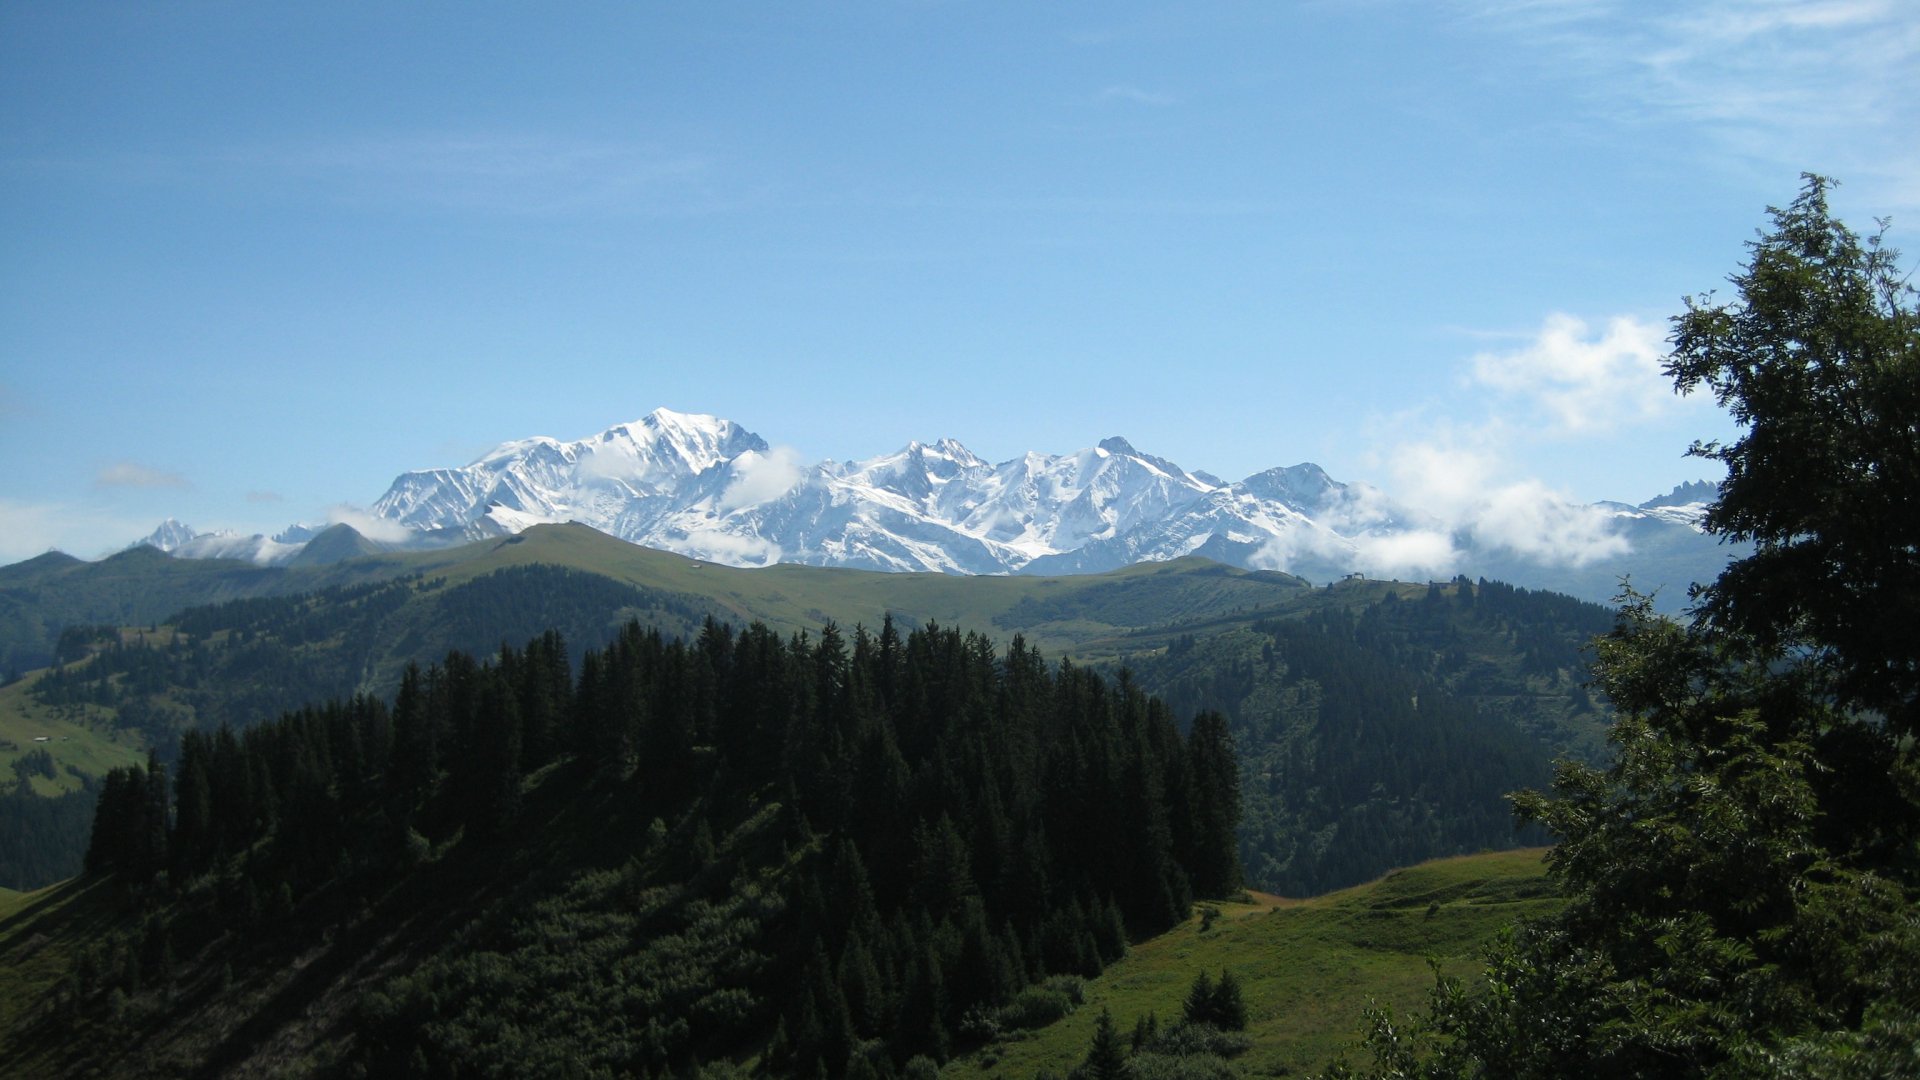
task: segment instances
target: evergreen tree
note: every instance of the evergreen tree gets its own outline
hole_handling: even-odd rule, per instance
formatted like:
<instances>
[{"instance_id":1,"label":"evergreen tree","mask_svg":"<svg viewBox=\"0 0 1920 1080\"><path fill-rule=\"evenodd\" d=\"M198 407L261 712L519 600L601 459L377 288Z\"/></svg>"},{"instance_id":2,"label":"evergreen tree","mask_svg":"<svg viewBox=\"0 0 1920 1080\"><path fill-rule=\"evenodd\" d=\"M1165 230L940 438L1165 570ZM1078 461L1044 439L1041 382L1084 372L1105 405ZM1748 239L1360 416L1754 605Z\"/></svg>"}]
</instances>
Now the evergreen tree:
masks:
<instances>
[{"instance_id":1,"label":"evergreen tree","mask_svg":"<svg viewBox=\"0 0 1920 1080\"><path fill-rule=\"evenodd\" d=\"M1183 1016L1189 1024L1214 1024L1216 1020L1216 986L1210 974L1202 969L1191 985L1183 1004Z\"/></svg>"},{"instance_id":2,"label":"evergreen tree","mask_svg":"<svg viewBox=\"0 0 1920 1080\"><path fill-rule=\"evenodd\" d=\"M1245 1030L1247 1023L1247 1011L1240 982L1231 969L1223 967L1220 977L1213 989L1210 1010L1210 1022L1222 1030L1231 1031Z\"/></svg>"},{"instance_id":3,"label":"evergreen tree","mask_svg":"<svg viewBox=\"0 0 1920 1080\"><path fill-rule=\"evenodd\" d=\"M142 877L151 877L165 868L168 861L168 843L171 820L170 810L171 804L166 767L159 761L157 751L149 750L140 820L141 834L138 841L137 868Z\"/></svg>"},{"instance_id":4,"label":"evergreen tree","mask_svg":"<svg viewBox=\"0 0 1920 1080\"><path fill-rule=\"evenodd\" d=\"M488 670L478 677L479 685L475 707L477 713L472 730L473 745L462 763L460 774L470 778L465 785L467 819L479 837L496 838L519 812L523 745L519 701L504 672Z\"/></svg>"},{"instance_id":5,"label":"evergreen tree","mask_svg":"<svg viewBox=\"0 0 1920 1080\"><path fill-rule=\"evenodd\" d=\"M1086 1057L1074 1075L1085 1080L1122 1080L1127 1074L1127 1043L1117 1030L1109 1010L1103 1007Z\"/></svg>"},{"instance_id":6,"label":"evergreen tree","mask_svg":"<svg viewBox=\"0 0 1920 1080\"><path fill-rule=\"evenodd\" d=\"M1196 895L1220 899L1237 892L1241 885L1241 870L1238 858L1238 827L1241 815L1239 775L1240 767L1227 719L1217 711L1208 710L1195 714L1187 740L1187 759L1192 780L1193 848L1187 856Z\"/></svg>"},{"instance_id":7,"label":"evergreen tree","mask_svg":"<svg viewBox=\"0 0 1920 1080\"><path fill-rule=\"evenodd\" d=\"M205 869L211 860L214 837L212 770L213 743L203 732L191 731L182 735L178 771L175 783L175 820L171 842L173 871L180 879Z\"/></svg>"}]
</instances>

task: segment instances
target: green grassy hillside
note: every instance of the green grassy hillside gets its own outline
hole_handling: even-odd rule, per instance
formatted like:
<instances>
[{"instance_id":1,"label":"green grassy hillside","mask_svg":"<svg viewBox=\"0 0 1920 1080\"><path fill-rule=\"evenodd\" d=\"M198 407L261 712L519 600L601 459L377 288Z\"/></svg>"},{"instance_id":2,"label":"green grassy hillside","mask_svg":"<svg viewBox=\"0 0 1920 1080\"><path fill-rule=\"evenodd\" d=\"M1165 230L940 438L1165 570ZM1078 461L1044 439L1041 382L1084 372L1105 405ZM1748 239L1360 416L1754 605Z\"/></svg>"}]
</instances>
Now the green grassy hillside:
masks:
<instances>
[{"instance_id":1,"label":"green grassy hillside","mask_svg":"<svg viewBox=\"0 0 1920 1080\"><path fill-rule=\"evenodd\" d=\"M910 624L962 625L1005 640L1017 632L1050 654L1089 657L1117 651L1121 637L1144 628L1197 625L1211 619L1286 609L1313 590L1302 580L1285 574L1246 571L1195 558L1133 566L1104 574L1055 577L974 577L926 573L897 574L791 565L749 569L729 567L627 544L583 525L538 526L514 537L442 552L386 558L410 572L459 584L517 565L558 566L699 600L721 618L740 623L757 620L787 632L817 630L824 622L875 627L887 614Z\"/></svg>"},{"instance_id":2,"label":"green grassy hillside","mask_svg":"<svg viewBox=\"0 0 1920 1080\"><path fill-rule=\"evenodd\" d=\"M1150 1012L1164 1025L1180 1019L1183 1000L1198 974L1230 969L1242 983L1252 1047L1230 1062L1235 1071L1248 1076L1305 1075L1318 1071L1357 1042L1362 1008L1372 999L1404 1014L1422 1005L1433 983L1430 956L1449 974L1477 971L1481 951L1499 930L1517 918L1549 911L1558 906L1538 848L1442 859L1393 872L1377 881L1306 901L1256 895L1252 904L1214 904L1220 913L1207 930L1199 916L1163 935L1134 945L1127 956L1087 985L1084 1005L1051 1026L1009 1037L950 1062L943 1076L1030 1078L1043 1069L1062 1076L1084 1059L1100 1011L1108 1008L1123 1034Z\"/></svg>"},{"instance_id":3,"label":"green grassy hillside","mask_svg":"<svg viewBox=\"0 0 1920 1080\"><path fill-rule=\"evenodd\" d=\"M113 888L109 882L72 880L30 892L0 889L0 1033L14 1033L37 1018L47 1015L60 995L60 983L69 977L79 951L118 924L121 915L107 897ZM21 1068L20 1059L9 1053L10 1069Z\"/></svg>"},{"instance_id":4,"label":"green grassy hillside","mask_svg":"<svg viewBox=\"0 0 1920 1080\"><path fill-rule=\"evenodd\" d=\"M31 791L38 796L52 796L81 789L79 774L96 778L116 766L136 764L145 759L137 741L116 736L105 722L107 710L89 706L58 706L41 703L29 692L31 683L25 680L0 689L0 786L14 779L13 765L24 756L42 750L52 759L54 776L32 773L25 777Z\"/></svg>"},{"instance_id":5,"label":"green grassy hillside","mask_svg":"<svg viewBox=\"0 0 1920 1080\"><path fill-rule=\"evenodd\" d=\"M227 560L180 560L144 547L93 564L51 555L0 569L0 614L5 614L7 656L23 671L50 661L55 639L64 626L153 624L189 607L251 597L284 596L417 575L441 587L454 587L505 569L537 565L575 570L686 599L735 624L758 620L783 631L817 630L826 621L874 626L888 613L909 623L960 624L1006 639L1019 632L1050 653L1062 654L1094 641L1147 627L1194 623L1235 613L1276 609L1310 591L1304 581L1285 574L1243 571L1196 558L1136 566L1105 574L1062 577L972 577L936 574L897 574L786 565L757 569L727 567L630 544L581 525L542 525L512 537L428 552L382 554L316 567L259 567Z\"/></svg>"}]
</instances>

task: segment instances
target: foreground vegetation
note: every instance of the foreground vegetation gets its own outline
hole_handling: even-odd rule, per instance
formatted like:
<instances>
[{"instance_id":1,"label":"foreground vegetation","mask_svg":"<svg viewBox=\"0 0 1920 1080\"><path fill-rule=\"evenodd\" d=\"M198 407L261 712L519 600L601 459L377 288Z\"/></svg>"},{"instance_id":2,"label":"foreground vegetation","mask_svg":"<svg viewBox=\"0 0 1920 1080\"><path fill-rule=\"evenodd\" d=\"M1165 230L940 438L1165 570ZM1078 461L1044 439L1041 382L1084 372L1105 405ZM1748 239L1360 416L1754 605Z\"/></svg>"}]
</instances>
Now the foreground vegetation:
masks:
<instances>
[{"instance_id":1,"label":"foreground vegetation","mask_svg":"<svg viewBox=\"0 0 1920 1080\"><path fill-rule=\"evenodd\" d=\"M1560 838L1548 861L1569 902L1559 913L1526 922L1476 978L1442 978L1430 1007L1407 1024L1381 1013L1370 1018L1371 1075L1385 1078L1573 1075L1871 1077L1920 1075L1920 652L1913 629L1920 590L1920 303L1891 250L1851 232L1828 212L1826 179L1814 177L1752 248L1732 302L1696 301L1676 321L1669 371L1679 389L1708 388L1745 428L1735 442L1694 447L1729 470L1707 526L1756 548L1700 593L1697 620L1682 628L1635 598L1598 652L1596 679L1621 712L1612 734L1619 755L1608 768L1564 764L1550 796L1528 793L1518 807Z\"/></svg>"}]
</instances>

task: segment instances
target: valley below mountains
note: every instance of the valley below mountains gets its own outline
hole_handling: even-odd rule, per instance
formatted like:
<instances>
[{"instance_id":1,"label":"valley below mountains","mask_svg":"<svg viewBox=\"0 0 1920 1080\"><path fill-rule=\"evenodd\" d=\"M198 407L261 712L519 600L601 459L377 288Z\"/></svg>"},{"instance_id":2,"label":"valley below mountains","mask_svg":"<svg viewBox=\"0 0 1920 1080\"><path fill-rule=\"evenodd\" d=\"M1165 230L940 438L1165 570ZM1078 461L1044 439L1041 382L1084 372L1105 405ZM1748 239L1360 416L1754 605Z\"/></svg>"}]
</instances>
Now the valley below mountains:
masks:
<instances>
[{"instance_id":1,"label":"valley below mountains","mask_svg":"<svg viewBox=\"0 0 1920 1080\"><path fill-rule=\"evenodd\" d=\"M1483 565L1602 597L1629 565L1638 584L1711 578L1726 553L1696 529L1709 490L1689 486L1644 506L1544 507L1520 517L1586 530L1588 558L1554 561L1542 530L1528 539L1433 521L1306 463L1228 483L1108 439L1090 450L989 464L950 439L862 462L803 466L734 423L661 411L584 441L516 441L465 467L403 474L365 517L258 538L199 533L178 523L95 563L52 552L0 571L0 830L0 999L0 1048L30 1075L321 1074L502 1074L500 1062L560 1076L585 1059L603 1074L686 1075L715 1060L780 1074L917 1075L933 1062L968 1053L1025 1067L1072 1058L1095 999L1159 1008L1193 975L1185 950L1307 926L1310 956L1366 957L1372 987L1411 1004L1426 954L1466 955L1492 932L1492 914L1555 904L1529 854L1520 885L1499 885L1508 851L1548 839L1515 825L1508 793L1548 786L1554 760L1604 761L1611 709L1586 689L1588 644L1615 624L1609 606L1443 567ZM1292 1071L1326 1061L1357 1007L1343 984L1341 1003L1305 1025L1258 1022L1221 1051ZM1389 902L1390 883L1282 920L1278 897L1328 894L1426 859L1467 857L1461 881ZM1164 984L1143 999L1092 979L1135 947ZM1266 1001L1320 999L1326 981L1257 976L1248 985ZM1440 547L1447 559L1411 567L1392 553ZM1170 1058L1187 1027L1145 1046Z\"/></svg>"},{"instance_id":2,"label":"valley below mountains","mask_svg":"<svg viewBox=\"0 0 1920 1080\"><path fill-rule=\"evenodd\" d=\"M19 779L0 805L0 860L7 885L33 887L74 874L83 847L92 873L24 895L1 890L0 1051L26 1075L563 1074L582 1060L604 1075L693 1075L701 1063L804 1076L854 1058L883 1076L974 1051L985 1069L1007 1048L1134 983L1092 979L1135 947L1157 989L1129 1007L1165 1010L1194 976L1185 941L1217 958L1285 931L1303 972L1364 962L1370 992L1417 1001L1424 955L1470 956L1501 915L1551 902L1547 888L1480 884L1503 873L1478 856L1458 883L1377 890L1254 923L1276 900L1235 903L1239 883L1295 896L1326 891L1423 859L1541 842L1513 826L1505 793L1546 783L1551 756L1592 757L1609 716L1582 688L1582 644L1613 622L1607 608L1492 582L1309 581L1190 557L1083 576L969 576L789 566L741 570L629 544L582 525L545 525L456 547L288 567L177 558L143 546L95 563L49 556L0 570L10 625L53 631L49 663L0 688L0 755ZM1266 1002L1321 999L1324 979L1249 972L1258 1008L1246 1060L1306 1069L1336 1050L1358 1009L1351 978L1309 1022L1268 1023ZM1042 1061L1074 1054L1080 1026L1033 1036ZM1231 932L1189 912L1194 897L1226 902Z\"/></svg>"},{"instance_id":3,"label":"valley below mountains","mask_svg":"<svg viewBox=\"0 0 1920 1080\"><path fill-rule=\"evenodd\" d=\"M611 642L630 621L677 639L699 635L709 617L734 628L762 623L782 635L820 634L823 627L938 626L978 630L1003 648L1020 639L1049 658L1118 674L1167 699L1182 723L1204 709L1226 716L1238 745L1247 800L1239 854L1253 884L1296 895L1351 884L1408 861L1518 843L1503 796L1515 787L1544 785L1553 756L1595 757L1607 714L1582 691L1584 643L1612 625L1608 609L1553 594L1463 579L1430 586L1355 579L1318 587L1295 575L1238 569L1193 556L1096 574L983 576L884 573L798 566L738 569L628 544L582 525L538 525L516 535L431 551L382 553L320 565L256 566L229 560L178 559L143 546L92 564L53 555L0 569L0 658L22 675L0 694L0 763L19 762L43 747L50 775L25 774L0 817L20 825L18 846L0 842L0 883L31 887L76 870L97 780L112 765L137 765L151 747L168 759L181 732L247 728L315 702L394 695L408 665L437 662L452 649L481 658L555 630L574 658Z\"/></svg>"}]
</instances>

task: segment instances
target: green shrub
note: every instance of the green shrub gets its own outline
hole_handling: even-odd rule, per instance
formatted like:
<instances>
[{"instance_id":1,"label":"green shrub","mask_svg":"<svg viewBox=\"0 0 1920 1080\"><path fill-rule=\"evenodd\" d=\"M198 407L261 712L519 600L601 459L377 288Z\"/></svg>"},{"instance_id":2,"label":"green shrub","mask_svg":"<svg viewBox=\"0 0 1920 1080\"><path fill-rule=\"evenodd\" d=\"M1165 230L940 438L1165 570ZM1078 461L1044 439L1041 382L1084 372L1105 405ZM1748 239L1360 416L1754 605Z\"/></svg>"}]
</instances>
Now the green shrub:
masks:
<instances>
[{"instance_id":1,"label":"green shrub","mask_svg":"<svg viewBox=\"0 0 1920 1080\"><path fill-rule=\"evenodd\" d=\"M1007 1005L998 1010L997 1019L999 1028L1003 1030L1040 1028L1046 1026L1068 1015L1077 1007L1078 1001L1067 993L1047 986L1028 988L1022 991Z\"/></svg>"},{"instance_id":2,"label":"green shrub","mask_svg":"<svg viewBox=\"0 0 1920 1080\"><path fill-rule=\"evenodd\" d=\"M1206 1054L1179 1056L1150 1052L1133 1054L1127 1061L1129 1080L1227 1080L1238 1075L1221 1057Z\"/></svg>"},{"instance_id":3,"label":"green shrub","mask_svg":"<svg viewBox=\"0 0 1920 1080\"><path fill-rule=\"evenodd\" d=\"M1199 1055L1208 1055L1225 1058L1243 1053L1252 1046L1252 1037L1240 1032L1223 1031L1211 1025L1180 1022L1164 1028L1143 1046L1146 1053L1174 1057L1189 1057Z\"/></svg>"},{"instance_id":4,"label":"green shrub","mask_svg":"<svg viewBox=\"0 0 1920 1080\"><path fill-rule=\"evenodd\" d=\"M1057 975L1048 977L1042 985L1047 989L1066 995L1075 1007L1085 1003L1086 979L1075 975Z\"/></svg>"}]
</instances>

